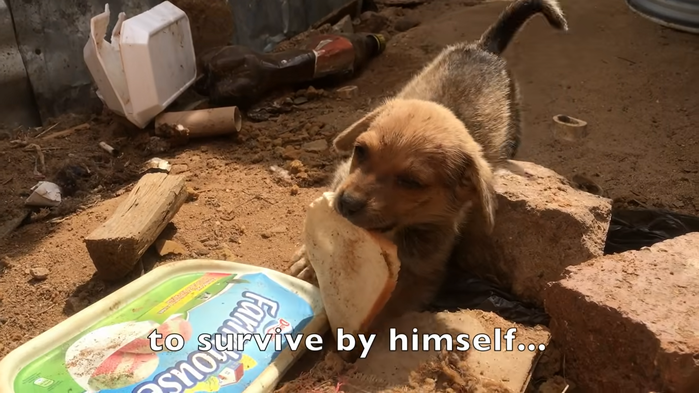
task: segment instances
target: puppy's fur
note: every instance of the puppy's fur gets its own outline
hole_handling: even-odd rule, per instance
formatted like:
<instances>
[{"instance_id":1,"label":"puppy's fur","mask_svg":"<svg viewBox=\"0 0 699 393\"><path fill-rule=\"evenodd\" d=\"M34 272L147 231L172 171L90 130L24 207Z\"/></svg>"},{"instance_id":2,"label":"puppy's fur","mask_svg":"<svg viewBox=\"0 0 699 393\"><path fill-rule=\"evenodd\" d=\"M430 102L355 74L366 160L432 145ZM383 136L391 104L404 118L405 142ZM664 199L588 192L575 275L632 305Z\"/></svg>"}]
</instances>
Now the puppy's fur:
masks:
<instances>
[{"instance_id":1,"label":"puppy's fur","mask_svg":"<svg viewBox=\"0 0 699 393\"><path fill-rule=\"evenodd\" d=\"M339 152L352 152L352 156L338 167L331 188L337 193L335 209L355 225L382 233L396 243L401 264L397 287L386 309L388 316L396 315L413 308L420 308L430 301L443 280L445 268L461 226L474 209L480 214L487 231L492 230L496 205L492 183L492 169L514 157L520 144L520 115L518 89L500 55L527 19L541 12L553 27L567 31L567 24L556 0L518 0L511 4L477 42L456 44L448 47L429 64L396 95L339 134L333 143Z\"/></svg>"}]
</instances>

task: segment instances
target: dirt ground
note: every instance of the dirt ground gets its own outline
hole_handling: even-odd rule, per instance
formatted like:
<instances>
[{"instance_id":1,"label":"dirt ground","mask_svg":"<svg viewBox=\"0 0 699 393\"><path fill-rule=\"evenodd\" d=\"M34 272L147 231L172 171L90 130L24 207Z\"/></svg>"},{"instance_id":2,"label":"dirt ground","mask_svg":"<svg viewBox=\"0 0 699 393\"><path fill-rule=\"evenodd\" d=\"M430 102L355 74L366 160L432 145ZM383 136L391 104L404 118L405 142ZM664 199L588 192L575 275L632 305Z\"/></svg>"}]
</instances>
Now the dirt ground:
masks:
<instances>
[{"instance_id":1,"label":"dirt ground","mask_svg":"<svg viewBox=\"0 0 699 393\"><path fill-rule=\"evenodd\" d=\"M150 251L146 258L159 264L176 259L200 257L235 260L285 271L292 252L298 247L305 208L321 191L338 157L328 148L333 136L386 96L394 92L416 71L450 42L476 39L506 5L501 0L473 6L474 1L432 0L416 9L394 9L382 11L396 21L406 16L421 21L420 25L400 34L388 27L391 38L387 50L353 81L361 95L345 101L327 93L305 92L308 102L294 106L292 111L258 123L246 119L242 132L235 138L208 139L169 149L105 113L88 120L66 114L54 128L37 138L47 128L0 131L0 228L19 215L30 189L39 179L58 180L70 191L59 208L33 213L28 222L0 241L0 357L119 287L92 278L95 271L82 239L108 218L139 176L141 165L153 156L167 159L198 193L198 199L183 206L165 233L187 250L187 254L159 258ZM697 133L699 98L699 37L657 26L631 12L622 0L561 1L571 26L569 34L556 33L540 16L527 25L505 54L522 89L524 105L524 143L517 159L540 163L570 178L578 174L596 183L611 197L624 204L666 208L689 214L699 214L699 137ZM589 136L578 143L562 143L551 138L551 116L561 113L588 121ZM63 138L41 139L87 121L88 125ZM103 140L122 151L121 157L113 157L97 146ZM47 268L48 277L40 281L32 276L32 269ZM45 161L44 169L31 143L40 145ZM288 169L291 174L270 170L271 165Z\"/></svg>"}]
</instances>

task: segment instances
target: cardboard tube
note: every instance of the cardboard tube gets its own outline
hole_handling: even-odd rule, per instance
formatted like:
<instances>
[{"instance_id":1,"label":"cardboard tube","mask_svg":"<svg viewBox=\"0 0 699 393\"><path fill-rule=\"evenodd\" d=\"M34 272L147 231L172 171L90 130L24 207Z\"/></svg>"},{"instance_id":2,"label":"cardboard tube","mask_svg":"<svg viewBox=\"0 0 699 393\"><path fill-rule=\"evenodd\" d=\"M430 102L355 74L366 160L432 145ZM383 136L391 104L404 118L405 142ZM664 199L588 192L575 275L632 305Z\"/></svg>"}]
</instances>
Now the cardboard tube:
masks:
<instances>
[{"instance_id":1,"label":"cardboard tube","mask_svg":"<svg viewBox=\"0 0 699 393\"><path fill-rule=\"evenodd\" d=\"M156 118L155 127L156 135L167 137L179 137L194 138L227 135L238 133L242 126L242 118L239 110L236 106L215 108L187 111L162 113Z\"/></svg>"},{"instance_id":2,"label":"cardboard tube","mask_svg":"<svg viewBox=\"0 0 699 393\"><path fill-rule=\"evenodd\" d=\"M588 133L587 128L587 122L565 115L560 114L553 117L553 136L557 139L569 142L576 142L586 137Z\"/></svg>"}]
</instances>

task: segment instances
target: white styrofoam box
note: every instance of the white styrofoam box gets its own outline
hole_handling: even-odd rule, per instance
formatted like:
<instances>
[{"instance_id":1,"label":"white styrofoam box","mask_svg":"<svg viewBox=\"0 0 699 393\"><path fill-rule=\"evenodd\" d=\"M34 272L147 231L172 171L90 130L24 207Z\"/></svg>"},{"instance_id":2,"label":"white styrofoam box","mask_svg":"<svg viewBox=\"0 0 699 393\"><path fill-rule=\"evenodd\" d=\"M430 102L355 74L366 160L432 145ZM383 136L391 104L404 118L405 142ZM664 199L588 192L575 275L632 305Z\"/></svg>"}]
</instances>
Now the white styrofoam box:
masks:
<instances>
[{"instance_id":1,"label":"white styrofoam box","mask_svg":"<svg viewBox=\"0 0 699 393\"><path fill-rule=\"evenodd\" d=\"M189 87L193 84L196 78L196 62L189 20L186 13L168 1L164 1L150 10L124 21L121 27L120 50L128 90L130 94L133 122L143 128Z\"/></svg>"},{"instance_id":2,"label":"white styrofoam box","mask_svg":"<svg viewBox=\"0 0 699 393\"><path fill-rule=\"evenodd\" d=\"M120 13L112 34L111 42L104 40L110 16L108 3L105 7L105 12L91 18L91 34L83 52L86 64L98 89L98 97L113 111L125 117L131 122L141 128L145 128L151 121L189 87L193 84L196 78L196 61L188 17L184 12L166 0L155 7L134 17L125 20L125 13Z\"/></svg>"},{"instance_id":3,"label":"white styrofoam box","mask_svg":"<svg viewBox=\"0 0 699 393\"><path fill-rule=\"evenodd\" d=\"M90 22L91 31L89 39L83 50L83 54L86 65L98 90L98 95L109 109L123 116L130 111L130 102L119 47L119 33L125 16L123 12L118 15L118 19L112 33L111 43L105 40L106 32L110 18L109 4L105 4L105 11L101 14L94 16Z\"/></svg>"}]
</instances>

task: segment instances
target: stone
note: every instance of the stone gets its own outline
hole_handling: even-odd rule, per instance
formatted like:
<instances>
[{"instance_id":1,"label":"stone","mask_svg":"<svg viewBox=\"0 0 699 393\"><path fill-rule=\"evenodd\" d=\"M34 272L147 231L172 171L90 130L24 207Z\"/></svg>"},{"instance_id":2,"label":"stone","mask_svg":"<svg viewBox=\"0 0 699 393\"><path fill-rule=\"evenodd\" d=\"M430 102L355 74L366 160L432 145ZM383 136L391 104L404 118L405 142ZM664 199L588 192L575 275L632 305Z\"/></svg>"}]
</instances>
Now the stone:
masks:
<instances>
[{"instance_id":1,"label":"stone","mask_svg":"<svg viewBox=\"0 0 699 393\"><path fill-rule=\"evenodd\" d=\"M419 25L421 22L415 18L408 16L407 16L396 21L394 25L394 29L399 32L404 32L409 30Z\"/></svg>"},{"instance_id":2,"label":"stone","mask_svg":"<svg viewBox=\"0 0 699 393\"><path fill-rule=\"evenodd\" d=\"M566 277L550 286L545 293L545 307L551 318L550 328L564 355L566 375L577 384L581 391L699 392L699 272L699 233L690 233L640 250L608 255L568 268Z\"/></svg>"},{"instance_id":3,"label":"stone","mask_svg":"<svg viewBox=\"0 0 699 393\"><path fill-rule=\"evenodd\" d=\"M89 301L83 298L75 296L71 296L66 299L66 303L65 308L69 311L73 313L77 313L85 308L89 305Z\"/></svg>"},{"instance_id":4,"label":"stone","mask_svg":"<svg viewBox=\"0 0 699 393\"><path fill-rule=\"evenodd\" d=\"M357 29L363 32L375 33L379 33L383 30L388 26L390 22L389 18L381 14L371 11L366 11L359 16L360 23Z\"/></svg>"},{"instance_id":5,"label":"stone","mask_svg":"<svg viewBox=\"0 0 699 393\"><path fill-rule=\"evenodd\" d=\"M357 86L350 85L352 86L345 86L337 89L335 92L337 96L343 99L348 99L353 98L358 96L359 91Z\"/></svg>"},{"instance_id":6,"label":"stone","mask_svg":"<svg viewBox=\"0 0 699 393\"><path fill-rule=\"evenodd\" d=\"M328 149L328 144L326 140L324 139L319 139L304 144L302 145L302 149L308 152L320 152L324 151Z\"/></svg>"},{"instance_id":7,"label":"stone","mask_svg":"<svg viewBox=\"0 0 699 393\"><path fill-rule=\"evenodd\" d=\"M462 239L457 244L454 256L456 263L474 273L494 280L520 298L539 305L543 304L543 292L549 282L558 280L566 267L579 264L602 255L611 218L611 200L576 189L569 181L551 170L530 162L511 161L507 169L501 169L495 172L495 188L497 195L497 208L494 231L489 235L483 231L482 215L474 213L469 223L462 231Z\"/></svg>"},{"instance_id":8,"label":"stone","mask_svg":"<svg viewBox=\"0 0 699 393\"><path fill-rule=\"evenodd\" d=\"M292 174L297 174L304 171L305 170L304 165L300 160L293 160L288 164L289 172Z\"/></svg>"},{"instance_id":9,"label":"stone","mask_svg":"<svg viewBox=\"0 0 699 393\"><path fill-rule=\"evenodd\" d=\"M297 149L293 146L289 145L284 148L283 149L282 154L282 158L288 160L295 160L299 158L301 154L301 151Z\"/></svg>"},{"instance_id":10,"label":"stone","mask_svg":"<svg viewBox=\"0 0 699 393\"><path fill-rule=\"evenodd\" d=\"M30 268L30 273L31 275L34 279L42 281L47 279L49 274L49 270L45 268L41 267Z\"/></svg>"},{"instance_id":11,"label":"stone","mask_svg":"<svg viewBox=\"0 0 699 393\"><path fill-rule=\"evenodd\" d=\"M268 239L272 237L277 234L279 234L286 233L288 230L286 226L282 225L278 225L278 226L273 227L263 232L261 235L264 239Z\"/></svg>"}]
</instances>

